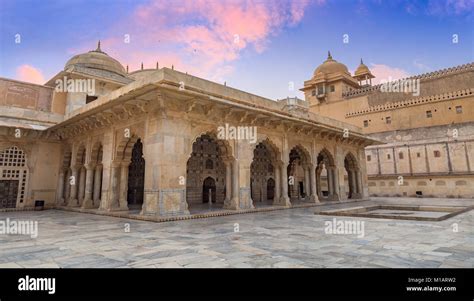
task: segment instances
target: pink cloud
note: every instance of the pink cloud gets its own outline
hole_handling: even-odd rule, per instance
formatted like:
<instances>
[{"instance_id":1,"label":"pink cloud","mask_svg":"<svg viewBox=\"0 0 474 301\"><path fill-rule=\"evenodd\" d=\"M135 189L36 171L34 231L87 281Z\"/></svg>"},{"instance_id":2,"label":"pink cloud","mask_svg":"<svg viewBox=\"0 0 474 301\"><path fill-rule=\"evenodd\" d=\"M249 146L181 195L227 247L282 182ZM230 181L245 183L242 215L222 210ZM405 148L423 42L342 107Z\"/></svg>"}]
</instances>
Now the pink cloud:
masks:
<instances>
[{"instance_id":1,"label":"pink cloud","mask_svg":"<svg viewBox=\"0 0 474 301\"><path fill-rule=\"evenodd\" d=\"M156 0L140 5L131 14L128 20L123 20L114 27L107 30L107 37L102 44L102 49L126 65L130 65L130 70L135 70L143 62L145 67L154 67L157 61L163 66L170 67L172 63L179 71L187 71L195 75L222 82L226 74L232 73L233 68L232 63L239 59L241 52L245 49L250 49L258 53L265 51L270 42L271 38L286 28L297 25L303 19L305 10L311 2L306 0L255 1L251 0L201 0L189 1L185 0L165 1ZM126 34L130 34L130 44L125 43L122 37ZM321 5L325 1L319 0L313 3Z\"/></svg>"},{"instance_id":2,"label":"pink cloud","mask_svg":"<svg viewBox=\"0 0 474 301\"><path fill-rule=\"evenodd\" d=\"M373 84L377 84L382 82L383 81L390 81L405 78L410 76L410 74L406 71L402 69L396 67L392 67L387 65L381 64L373 64L372 62L370 69L372 73L372 74L377 78L373 79Z\"/></svg>"},{"instance_id":3,"label":"pink cloud","mask_svg":"<svg viewBox=\"0 0 474 301\"><path fill-rule=\"evenodd\" d=\"M46 82L44 76L40 70L30 65L25 64L20 66L16 69L16 74L15 78L21 81L23 81L42 85Z\"/></svg>"}]
</instances>

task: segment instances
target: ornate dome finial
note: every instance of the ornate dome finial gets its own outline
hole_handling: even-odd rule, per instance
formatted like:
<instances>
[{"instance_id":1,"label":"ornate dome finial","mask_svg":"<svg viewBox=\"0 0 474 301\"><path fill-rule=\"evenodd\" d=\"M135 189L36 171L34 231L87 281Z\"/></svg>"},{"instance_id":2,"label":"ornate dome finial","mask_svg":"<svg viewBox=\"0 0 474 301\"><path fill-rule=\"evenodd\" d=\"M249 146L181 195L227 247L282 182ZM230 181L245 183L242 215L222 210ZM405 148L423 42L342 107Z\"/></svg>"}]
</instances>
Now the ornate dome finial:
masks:
<instances>
[{"instance_id":1,"label":"ornate dome finial","mask_svg":"<svg viewBox=\"0 0 474 301\"><path fill-rule=\"evenodd\" d=\"M101 49L100 45L101 47L101 43L99 39L98 42L98 43L96 51L98 52L102 52Z\"/></svg>"},{"instance_id":2,"label":"ornate dome finial","mask_svg":"<svg viewBox=\"0 0 474 301\"><path fill-rule=\"evenodd\" d=\"M142 71L144 67L143 66L143 61L141 64L141 69Z\"/></svg>"},{"instance_id":3,"label":"ornate dome finial","mask_svg":"<svg viewBox=\"0 0 474 301\"><path fill-rule=\"evenodd\" d=\"M128 75L129 71L129 66L127 64L126 68L126 72Z\"/></svg>"},{"instance_id":4,"label":"ornate dome finial","mask_svg":"<svg viewBox=\"0 0 474 301\"><path fill-rule=\"evenodd\" d=\"M156 65L156 69L159 69L159 62L157 60Z\"/></svg>"},{"instance_id":5,"label":"ornate dome finial","mask_svg":"<svg viewBox=\"0 0 474 301\"><path fill-rule=\"evenodd\" d=\"M361 57L360 62L360 64L363 65L363 61Z\"/></svg>"},{"instance_id":6,"label":"ornate dome finial","mask_svg":"<svg viewBox=\"0 0 474 301\"><path fill-rule=\"evenodd\" d=\"M330 51L328 51L328 55L327 59L330 60L332 60L332 57Z\"/></svg>"}]
</instances>

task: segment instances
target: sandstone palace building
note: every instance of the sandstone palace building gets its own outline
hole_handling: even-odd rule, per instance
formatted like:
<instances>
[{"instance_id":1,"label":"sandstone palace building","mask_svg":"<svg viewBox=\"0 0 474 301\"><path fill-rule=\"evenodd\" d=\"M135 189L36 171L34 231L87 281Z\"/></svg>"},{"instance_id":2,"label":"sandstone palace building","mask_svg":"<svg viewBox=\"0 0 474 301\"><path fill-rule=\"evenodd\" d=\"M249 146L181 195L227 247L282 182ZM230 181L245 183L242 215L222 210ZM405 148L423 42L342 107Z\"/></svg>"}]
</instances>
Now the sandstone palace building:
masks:
<instances>
[{"instance_id":1,"label":"sandstone palace building","mask_svg":"<svg viewBox=\"0 0 474 301\"><path fill-rule=\"evenodd\" d=\"M72 57L60 72L42 86L4 78L0 78L0 208L32 208L38 200L44 200L47 207L90 209L105 212L134 210L137 214L165 216L182 215L209 210L242 210L268 206L289 207L296 204L309 204L368 198L369 194L385 196L406 195L474 197L473 119L474 65L470 64L415 77L420 79L420 94L382 92L379 85L371 85L372 73L363 63L352 76L346 67L330 57L315 70L313 77L304 83L305 100L290 98L275 101L167 68L146 69L130 72L101 49L99 44L96 50Z\"/></svg>"},{"instance_id":2,"label":"sandstone palace building","mask_svg":"<svg viewBox=\"0 0 474 301\"><path fill-rule=\"evenodd\" d=\"M474 63L453 67L392 82L375 85L371 84L372 75L368 67L362 61L352 77L345 66L337 62L331 56L316 70L313 80L305 82L303 90L312 112L362 127L365 134L385 143L366 147L366 159L369 191L372 196L418 196L460 198L474 198Z\"/></svg>"}]
</instances>

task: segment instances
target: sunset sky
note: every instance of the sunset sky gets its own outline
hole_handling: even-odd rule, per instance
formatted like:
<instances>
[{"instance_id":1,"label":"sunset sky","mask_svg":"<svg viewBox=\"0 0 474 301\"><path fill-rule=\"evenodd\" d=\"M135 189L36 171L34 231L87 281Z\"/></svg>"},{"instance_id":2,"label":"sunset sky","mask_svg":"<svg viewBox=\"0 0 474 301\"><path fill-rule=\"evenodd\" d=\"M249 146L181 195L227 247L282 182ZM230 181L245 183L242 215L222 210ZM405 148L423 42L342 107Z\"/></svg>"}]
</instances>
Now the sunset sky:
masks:
<instances>
[{"instance_id":1,"label":"sunset sky","mask_svg":"<svg viewBox=\"0 0 474 301\"><path fill-rule=\"evenodd\" d=\"M157 60L161 66L169 67L211 80L266 97L276 99L294 95L303 97L298 90L312 75L314 69L326 59L329 49L333 58L347 65L350 71L355 70L362 58L379 80L390 78L395 79L474 61L474 0L422 1L409 1L401 0L385 1L275 0L248 1L234 0L185 1L175 0L136 1L128 0L64 0L60 1L0 0L0 76L43 84L63 68L67 60L73 55L95 49L98 39L102 40L102 49L132 71L138 69L143 61L145 68L155 68ZM342 43L345 33L349 38L349 43ZM294 82L295 91L289 89L289 82ZM21 43L14 43L17 33L21 39ZM459 43L453 43L453 35L457 35Z\"/></svg>"}]
</instances>

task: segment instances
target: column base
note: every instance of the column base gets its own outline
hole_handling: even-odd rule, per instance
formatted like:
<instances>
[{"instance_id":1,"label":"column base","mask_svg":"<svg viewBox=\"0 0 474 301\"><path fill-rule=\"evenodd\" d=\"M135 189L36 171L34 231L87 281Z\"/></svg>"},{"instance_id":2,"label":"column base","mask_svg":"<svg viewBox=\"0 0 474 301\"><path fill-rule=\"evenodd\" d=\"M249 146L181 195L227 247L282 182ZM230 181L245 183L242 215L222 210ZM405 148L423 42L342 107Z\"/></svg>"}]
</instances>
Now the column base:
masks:
<instances>
[{"instance_id":1,"label":"column base","mask_svg":"<svg viewBox=\"0 0 474 301\"><path fill-rule=\"evenodd\" d=\"M275 202L274 201L274 205L278 206L291 207L291 203L289 197L285 196L287 197L280 197L280 199Z\"/></svg>"},{"instance_id":2,"label":"column base","mask_svg":"<svg viewBox=\"0 0 474 301\"><path fill-rule=\"evenodd\" d=\"M93 200L93 208L98 209L99 209L101 204L101 200L100 199L98 200Z\"/></svg>"},{"instance_id":3,"label":"column base","mask_svg":"<svg viewBox=\"0 0 474 301\"><path fill-rule=\"evenodd\" d=\"M362 196L362 194L358 193L354 193L352 194L350 199L360 199L364 198Z\"/></svg>"},{"instance_id":4,"label":"column base","mask_svg":"<svg viewBox=\"0 0 474 301\"><path fill-rule=\"evenodd\" d=\"M174 189L170 189L150 190L145 190L144 200L140 214L143 215L161 216L164 217L171 216L188 215L190 214L187 203L186 198L186 193L185 189Z\"/></svg>"},{"instance_id":5,"label":"column base","mask_svg":"<svg viewBox=\"0 0 474 301\"><path fill-rule=\"evenodd\" d=\"M71 199L70 201L69 199L67 206L70 207L79 207L80 205L78 199Z\"/></svg>"},{"instance_id":6,"label":"column base","mask_svg":"<svg viewBox=\"0 0 474 301\"><path fill-rule=\"evenodd\" d=\"M230 210L238 210L239 208L239 204L238 206L239 201L238 198L232 198L234 199L228 200L229 199L224 200L224 204L223 209Z\"/></svg>"},{"instance_id":7,"label":"column base","mask_svg":"<svg viewBox=\"0 0 474 301\"><path fill-rule=\"evenodd\" d=\"M87 199L83 200L81 208L86 209L92 209L93 207L93 203L92 199Z\"/></svg>"},{"instance_id":8,"label":"column base","mask_svg":"<svg viewBox=\"0 0 474 301\"><path fill-rule=\"evenodd\" d=\"M129 210L128 206L126 207L117 207L109 208L105 209L105 211L112 212L127 211Z\"/></svg>"},{"instance_id":9,"label":"column base","mask_svg":"<svg viewBox=\"0 0 474 301\"><path fill-rule=\"evenodd\" d=\"M67 206L67 204L64 198L62 198L55 204L58 206Z\"/></svg>"},{"instance_id":10,"label":"column base","mask_svg":"<svg viewBox=\"0 0 474 301\"><path fill-rule=\"evenodd\" d=\"M331 201L340 201L340 199L338 195L337 194L333 194L333 195L328 196L328 200Z\"/></svg>"},{"instance_id":11,"label":"column base","mask_svg":"<svg viewBox=\"0 0 474 301\"><path fill-rule=\"evenodd\" d=\"M320 203L320 202L317 196L316 195L312 195L307 197L307 201L313 203Z\"/></svg>"}]
</instances>

